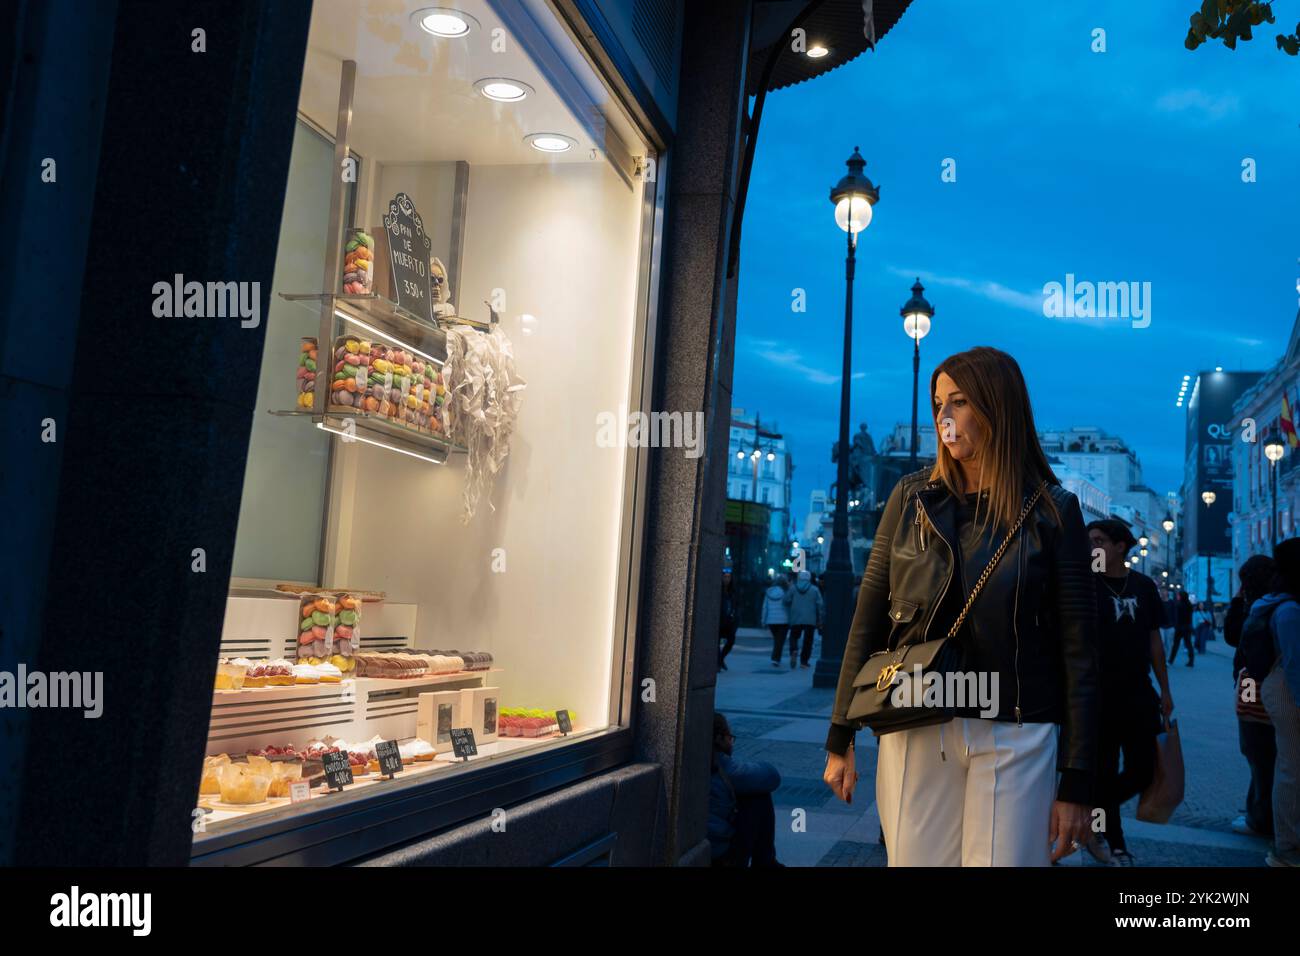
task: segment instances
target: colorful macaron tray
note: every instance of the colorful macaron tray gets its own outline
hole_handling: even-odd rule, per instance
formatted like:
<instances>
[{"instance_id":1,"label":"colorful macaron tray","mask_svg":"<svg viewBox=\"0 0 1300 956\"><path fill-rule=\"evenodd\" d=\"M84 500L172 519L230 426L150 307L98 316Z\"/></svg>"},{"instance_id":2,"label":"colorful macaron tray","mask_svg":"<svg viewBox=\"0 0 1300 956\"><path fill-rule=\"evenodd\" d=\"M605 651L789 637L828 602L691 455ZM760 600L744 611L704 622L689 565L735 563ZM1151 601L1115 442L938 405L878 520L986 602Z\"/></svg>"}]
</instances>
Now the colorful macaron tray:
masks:
<instances>
[{"instance_id":1,"label":"colorful macaron tray","mask_svg":"<svg viewBox=\"0 0 1300 956\"><path fill-rule=\"evenodd\" d=\"M301 342L296 375L297 406L301 408L312 408L314 404L316 382L318 378L317 369L317 339L313 337L304 337Z\"/></svg>"},{"instance_id":2,"label":"colorful macaron tray","mask_svg":"<svg viewBox=\"0 0 1300 956\"><path fill-rule=\"evenodd\" d=\"M329 407L343 408L381 417L415 431L445 436L449 426L449 407L443 367L411 351L349 335L336 337L333 348L329 387ZM300 392L299 405L310 408L315 392L308 389ZM315 370L315 359L301 358L300 367ZM303 388L303 377L300 372L299 389ZM309 354L304 345L304 357Z\"/></svg>"},{"instance_id":3,"label":"colorful macaron tray","mask_svg":"<svg viewBox=\"0 0 1300 956\"><path fill-rule=\"evenodd\" d=\"M373 289L373 277L374 239L362 229L355 228L350 231L349 238L345 246L344 255L342 280L344 292L352 294L370 294Z\"/></svg>"}]
</instances>

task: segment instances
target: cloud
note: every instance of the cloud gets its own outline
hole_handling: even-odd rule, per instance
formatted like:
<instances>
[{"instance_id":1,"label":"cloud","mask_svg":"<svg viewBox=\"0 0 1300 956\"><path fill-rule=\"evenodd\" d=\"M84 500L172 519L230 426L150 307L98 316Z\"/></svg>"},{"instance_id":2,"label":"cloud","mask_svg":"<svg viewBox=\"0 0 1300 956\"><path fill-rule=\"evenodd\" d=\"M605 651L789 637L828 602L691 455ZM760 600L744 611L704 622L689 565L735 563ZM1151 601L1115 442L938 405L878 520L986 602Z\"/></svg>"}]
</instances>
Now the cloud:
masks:
<instances>
[{"instance_id":1,"label":"cloud","mask_svg":"<svg viewBox=\"0 0 1300 956\"><path fill-rule=\"evenodd\" d=\"M745 336L744 343L751 353L768 362L804 377L813 383L821 385L835 384L840 381L840 377L808 364L800 352L779 341L767 339L749 339Z\"/></svg>"},{"instance_id":2,"label":"cloud","mask_svg":"<svg viewBox=\"0 0 1300 956\"><path fill-rule=\"evenodd\" d=\"M1218 120L1238 109L1240 102L1238 97L1230 94L1218 95L1211 95L1200 89L1190 88L1169 91L1158 98L1155 103L1156 110L1168 113L1194 113L1202 120Z\"/></svg>"},{"instance_id":3,"label":"cloud","mask_svg":"<svg viewBox=\"0 0 1300 956\"><path fill-rule=\"evenodd\" d=\"M1041 292L1027 293L1012 289L992 280L980 280L961 277L940 276L923 270L897 268L891 266L888 270L897 275L919 277L928 284L960 289L989 300L1021 310L1031 312L1041 316L1043 312L1043 296Z\"/></svg>"}]
</instances>

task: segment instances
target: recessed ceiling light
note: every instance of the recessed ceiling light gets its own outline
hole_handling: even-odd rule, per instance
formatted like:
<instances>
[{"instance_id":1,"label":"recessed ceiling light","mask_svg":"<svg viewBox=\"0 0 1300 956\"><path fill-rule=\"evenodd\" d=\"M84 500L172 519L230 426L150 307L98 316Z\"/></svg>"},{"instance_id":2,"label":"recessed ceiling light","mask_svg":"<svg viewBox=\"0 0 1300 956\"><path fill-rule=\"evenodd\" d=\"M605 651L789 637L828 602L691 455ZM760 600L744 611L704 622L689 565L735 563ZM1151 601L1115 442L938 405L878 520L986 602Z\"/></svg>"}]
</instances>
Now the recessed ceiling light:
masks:
<instances>
[{"instance_id":1,"label":"recessed ceiling light","mask_svg":"<svg viewBox=\"0 0 1300 956\"><path fill-rule=\"evenodd\" d=\"M545 152L554 153L566 152L577 145L577 141L571 137L557 133L534 133L525 137L525 141L535 149Z\"/></svg>"},{"instance_id":2,"label":"recessed ceiling light","mask_svg":"<svg viewBox=\"0 0 1300 956\"><path fill-rule=\"evenodd\" d=\"M522 81L498 77L480 79L474 85L475 89L485 97L498 102L518 102L523 100L534 91L532 87Z\"/></svg>"},{"instance_id":3,"label":"recessed ceiling light","mask_svg":"<svg viewBox=\"0 0 1300 956\"><path fill-rule=\"evenodd\" d=\"M426 32L442 38L461 38L467 36L471 31L479 26L478 21L467 13L450 8L435 7L421 9L412 14L412 19Z\"/></svg>"},{"instance_id":4,"label":"recessed ceiling light","mask_svg":"<svg viewBox=\"0 0 1300 956\"><path fill-rule=\"evenodd\" d=\"M826 56L830 51L822 45L815 45L807 49L806 54L809 58L821 58Z\"/></svg>"},{"instance_id":5,"label":"recessed ceiling light","mask_svg":"<svg viewBox=\"0 0 1300 956\"><path fill-rule=\"evenodd\" d=\"M1221 366L1216 366L1215 369L1216 372L1222 372L1223 370Z\"/></svg>"}]
</instances>

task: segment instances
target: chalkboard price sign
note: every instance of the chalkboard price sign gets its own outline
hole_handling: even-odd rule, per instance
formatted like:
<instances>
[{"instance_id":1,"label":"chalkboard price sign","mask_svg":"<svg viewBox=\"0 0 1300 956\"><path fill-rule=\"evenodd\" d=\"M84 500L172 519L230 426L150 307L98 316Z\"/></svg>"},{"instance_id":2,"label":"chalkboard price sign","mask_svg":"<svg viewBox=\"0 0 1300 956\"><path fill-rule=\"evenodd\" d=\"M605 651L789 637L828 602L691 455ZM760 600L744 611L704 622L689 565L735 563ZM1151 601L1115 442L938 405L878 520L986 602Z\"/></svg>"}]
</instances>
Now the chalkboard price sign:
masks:
<instances>
[{"instance_id":1,"label":"chalkboard price sign","mask_svg":"<svg viewBox=\"0 0 1300 956\"><path fill-rule=\"evenodd\" d=\"M432 324L433 320L430 268L431 240L425 232L421 218L409 196L403 192L396 194L382 220L386 231L392 279L392 287L399 307Z\"/></svg>"},{"instance_id":2,"label":"chalkboard price sign","mask_svg":"<svg viewBox=\"0 0 1300 956\"><path fill-rule=\"evenodd\" d=\"M392 779L393 775L402 771L403 767L397 743L393 741L381 741L376 743L376 755L380 765L380 773Z\"/></svg>"},{"instance_id":3,"label":"chalkboard price sign","mask_svg":"<svg viewBox=\"0 0 1300 956\"><path fill-rule=\"evenodd\" d=\"M450 733L455 757L466 759L477 754L477 749L472 728L453 728Z\"/></svg>"},{"instance_id":4,"label":"chalkboard price sign","mask_svg":"<svg viewBox=\"0 0 1300 956\"><path fill-rule=\"evenodd\" d=\"M566 735L573 730L570 716L568 710L560 710L556 712L557 721L561 734Z\"/></svg>"},{"instance_id":5,"label":"chalkboard price sign","mask_svg":"<svg viewBox=\"0 0 1300 956\"><path fill-rule=\"evenodd\" d=\"M353 776L347 753L339 751L326 753L322 755L323 768L325 772L327 786L333 790L340 790L345 786L353 783Z\"/></svg>"}]
</instances>

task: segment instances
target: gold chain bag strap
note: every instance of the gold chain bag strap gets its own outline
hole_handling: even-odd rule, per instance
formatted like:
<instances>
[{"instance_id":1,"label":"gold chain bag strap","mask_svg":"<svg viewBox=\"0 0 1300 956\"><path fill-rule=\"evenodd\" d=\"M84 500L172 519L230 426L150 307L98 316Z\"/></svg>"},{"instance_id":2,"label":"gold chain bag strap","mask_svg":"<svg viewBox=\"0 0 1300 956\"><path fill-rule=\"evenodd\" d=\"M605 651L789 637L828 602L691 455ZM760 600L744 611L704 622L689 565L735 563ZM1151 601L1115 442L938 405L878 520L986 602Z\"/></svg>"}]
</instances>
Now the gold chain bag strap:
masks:
<instances>
[{"instance_id":1,"label":"gold chain bag strap","mask_svg":"<svg viewBox=\"0 0 1300 956\"><path fill-rule=\"evenodd\" d=\"M894 706L891 693L899 671L910 672L920 665L922 676L931 672L945 674L958 666L962 654L955 638L988 579L1047 487L1044 480L1028 499L1004 539L991 557L969 594L962 609L944 638L901 646L893 650L883 650L870 655L853 682L855 693L845 718L859 727L867 726L877 734L948 721L953 715L952 707Z\"/></svg>"}]
</instances>

